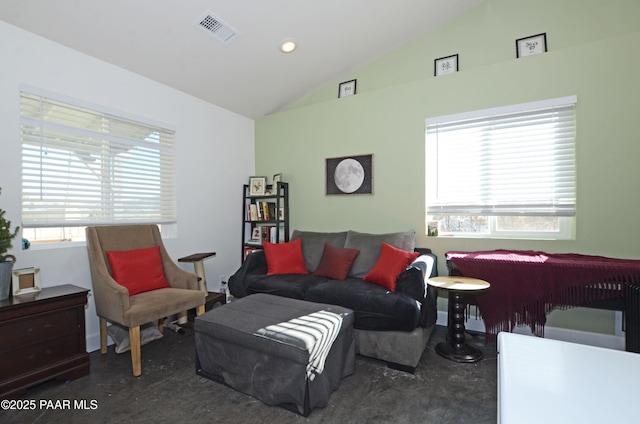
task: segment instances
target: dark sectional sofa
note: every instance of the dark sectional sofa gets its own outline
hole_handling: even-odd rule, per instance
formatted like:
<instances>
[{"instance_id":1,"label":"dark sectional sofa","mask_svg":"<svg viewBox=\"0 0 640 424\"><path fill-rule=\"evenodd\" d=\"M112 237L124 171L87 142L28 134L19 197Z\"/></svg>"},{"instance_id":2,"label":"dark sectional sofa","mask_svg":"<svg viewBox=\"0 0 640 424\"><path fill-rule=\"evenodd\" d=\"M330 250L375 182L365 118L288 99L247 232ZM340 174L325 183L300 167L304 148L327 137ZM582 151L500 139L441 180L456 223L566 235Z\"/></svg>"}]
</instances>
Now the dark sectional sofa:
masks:
<instances>
[{"instance_id":1,"label":"dark sectional sofa","mask_svg":"<svg viewBox=\"0 0 640 424\"><path fill-rule=\"evenodd\" d=\"M259 250L249 255L241 267L229 280L230 293L237 298L259 293L264 293L315 302L332 304L352 309L355 315L354 328L357 353L363 355L386 361L390 367L413 372L420 359L437 318L437 291L426 285L425 278L437 275L436 258L429 249L415 248L415 231L383 234L373 234L348 231L333 233L311 232L294 230L291 240L301 239L302 253L308 274L284 274L268 275L267 258L264 251ZM376 264L380 256L382 242L409 252L417 251L419 255L395 280L395 290L362 280ZM344 281L313 274L321 262L326 243L333 247L355 249L359 251Z\"/></svg>"}]
</instances>

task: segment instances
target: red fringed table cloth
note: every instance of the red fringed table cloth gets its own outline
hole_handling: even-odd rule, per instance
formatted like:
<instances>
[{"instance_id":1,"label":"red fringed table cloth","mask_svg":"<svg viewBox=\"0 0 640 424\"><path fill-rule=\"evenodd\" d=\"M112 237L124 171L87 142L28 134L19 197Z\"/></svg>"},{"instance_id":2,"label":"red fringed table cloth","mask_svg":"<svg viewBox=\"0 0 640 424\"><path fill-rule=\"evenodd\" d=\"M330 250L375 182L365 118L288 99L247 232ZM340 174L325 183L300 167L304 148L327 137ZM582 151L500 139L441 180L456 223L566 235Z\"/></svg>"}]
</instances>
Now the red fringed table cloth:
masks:
<instances>
[{"instance_id":1,"label":"red fringed table cloth","mask_svg":"<svg viewBox=\"0 0 640 424\"><path fill-rule=\"evenodd\" d=\"M487 292L476 297L476 302L485 324L487 334L493 336L502 331L512 331L515 326L528 325L536 335L543 336L546 314L557 308L600 300L608 300L620 295L627 285L640 282L640 260L629 260L577 254L551 254L535 251L495 250L470 252L451 251L446 253L447 260L453 263L464 276L482 279L490 283L491 287Z\"/></svg>"}]
</instances>

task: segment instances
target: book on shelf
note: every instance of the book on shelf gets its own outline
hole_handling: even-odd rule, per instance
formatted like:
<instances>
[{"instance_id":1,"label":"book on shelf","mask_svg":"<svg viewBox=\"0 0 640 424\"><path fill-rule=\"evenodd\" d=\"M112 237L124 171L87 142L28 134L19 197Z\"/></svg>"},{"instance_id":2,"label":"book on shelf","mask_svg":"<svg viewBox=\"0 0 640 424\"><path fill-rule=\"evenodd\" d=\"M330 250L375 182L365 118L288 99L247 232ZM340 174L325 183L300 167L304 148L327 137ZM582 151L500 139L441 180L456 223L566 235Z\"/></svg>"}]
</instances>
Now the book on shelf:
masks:
<instances>
[{"instance_id":1,"label":"book on shelf","mask_svg":"<svg viewBox=\"0 0 640 424\"><path fill-rule=\"evenodd\" d=\"M245 245L260 246L264 242L276 243L281 242L285 240L285 233L284 226L270 225L258 225L253 227L251 231L251 238L247 239L244 243Z\"/></svg>"},{"instance_id":2,"label":"book on shelf","mask_svg":"<svg viewBox=\"0 0 640 424\"><path fill-rule=\"evenodd\" d=\"M252 203L251 203L247 205L248 207L248 212L247 219L251 221L257 221L258 219L258 214L256 205Z\"/></svg>"},{"instance_id":3,"label":"book on shelf","mask_svg":"<svg viewBox=\"0 0 640 424\"><path fill-rule=\"evenodd\" d=\"M268 225L266 225L261 227L261 238L262 242L267 242L274 243L273 230L274 226Z\"/></svg>"},{"instance_id":4,"label":"book on shelf","mask_svg":"<svg viewBox=\"0 0 640 424\"><path fill-rule=\"evenodd\" d=\"M279 219L278 210L275 202L256 201L255 203L251 203L247 204L247 220L252 221L266 221L275 220Z\"/></svg>"}]
</instances>

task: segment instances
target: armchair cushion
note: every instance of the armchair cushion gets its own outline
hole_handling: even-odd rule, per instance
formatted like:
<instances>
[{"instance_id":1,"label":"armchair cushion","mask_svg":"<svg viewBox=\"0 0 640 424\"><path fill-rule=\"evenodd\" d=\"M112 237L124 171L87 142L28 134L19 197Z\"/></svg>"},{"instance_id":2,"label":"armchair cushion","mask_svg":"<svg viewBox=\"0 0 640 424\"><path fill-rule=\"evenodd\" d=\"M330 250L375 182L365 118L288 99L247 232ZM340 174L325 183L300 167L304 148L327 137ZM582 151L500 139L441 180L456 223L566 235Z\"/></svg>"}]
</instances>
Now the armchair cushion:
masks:
<instances>
[{"instance_id":1,"label":"armchair cushion","mask_svg":"<svg viewBox=\"0 0 640 424\"><path fill-rule=\"evenodd\" d=\"M113 251L107 250L106 252L112 272L113 279L121 285L127 288L130 296L157 289L170 287L165 277L159 246L155 246L149 248L120 251Z\"/></svg>"}]
</instances>

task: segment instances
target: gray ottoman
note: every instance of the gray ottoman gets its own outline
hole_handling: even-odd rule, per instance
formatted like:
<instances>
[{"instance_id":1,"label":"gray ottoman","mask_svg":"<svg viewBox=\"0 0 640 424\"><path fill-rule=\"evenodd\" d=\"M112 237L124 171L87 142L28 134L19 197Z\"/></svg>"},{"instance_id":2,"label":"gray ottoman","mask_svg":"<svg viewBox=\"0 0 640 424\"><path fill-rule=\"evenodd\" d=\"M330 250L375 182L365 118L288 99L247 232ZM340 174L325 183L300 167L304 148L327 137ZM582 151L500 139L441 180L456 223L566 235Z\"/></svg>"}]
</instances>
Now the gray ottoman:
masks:
<instances>
[{"instance_id":1,"label":"gray ottoman","mask_svg":"<svg viewBox=\"0 0 640 424\"><path fill-rule=\"evenodd\" d=\"M306 417L315 407L326 407L331 393L339 387L341 379L353 373L355 365L355 347L353 333L353 310L333 305L314 303L265 294L255 294L213 309L195 319L196 373L261 400L268 405L278 405ZM335 339L323 353L318 354L319 342L310 352L301 338L293 336L299 334L299 322L321 317L319 322L311 321L310 334L317 334L318 327L330 321L340 323L338 329L328 339L324 333L319 339L320 343ZM283 332L273 331L282 328L288 329ZM324 317L329 318L323 323Z\"/></svg>"}]
</instances>

